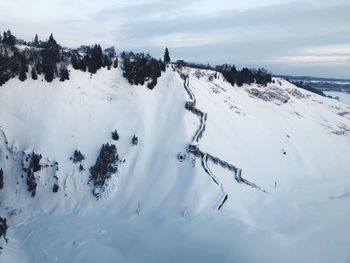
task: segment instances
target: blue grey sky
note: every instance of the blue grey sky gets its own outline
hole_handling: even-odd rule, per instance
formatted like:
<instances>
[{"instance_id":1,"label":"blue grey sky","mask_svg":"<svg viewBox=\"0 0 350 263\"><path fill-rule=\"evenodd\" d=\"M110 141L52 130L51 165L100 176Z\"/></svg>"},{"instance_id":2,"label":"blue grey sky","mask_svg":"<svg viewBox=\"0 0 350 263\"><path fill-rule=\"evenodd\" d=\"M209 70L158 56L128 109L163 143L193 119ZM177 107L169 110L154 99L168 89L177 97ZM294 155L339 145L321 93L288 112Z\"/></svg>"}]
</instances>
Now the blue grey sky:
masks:
<instances>
[{"instance_id":1,"label":"blue grey sky","mask_svg":"<svg viewBox=\"0 0 350 263\"><path fill-rule=\"evenodd\" d=\"M52 32L58 42L65 46L74 47L84 44L99 43L105 47L113 45L119 50L129 50L149 52L156 57L161 57L166 45L169 49L173 59L181 58L190 61L215 64L227 63L251 67L263 66L278 74L310 75L323 77L350 78L350 0L236 0L180 0L176 1L160 0L102 0L98 1L66 0L0 0L1 13L0 20L0 30L10 28L14 34L26 40L33 39L34 34L38 32L39 38L44 39Z\"/></svg>"}]
</instances>

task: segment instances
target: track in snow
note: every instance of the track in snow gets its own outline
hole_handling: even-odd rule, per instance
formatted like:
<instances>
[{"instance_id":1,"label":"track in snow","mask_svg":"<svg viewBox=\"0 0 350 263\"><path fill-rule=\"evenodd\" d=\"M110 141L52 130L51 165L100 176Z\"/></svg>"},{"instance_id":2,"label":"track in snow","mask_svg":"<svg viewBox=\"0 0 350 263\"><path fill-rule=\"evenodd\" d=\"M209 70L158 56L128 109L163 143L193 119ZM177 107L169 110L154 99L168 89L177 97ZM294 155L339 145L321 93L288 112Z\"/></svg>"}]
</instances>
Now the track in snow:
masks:
<instances>
[{"instance_id":1,"label":"track in snow","mask_svg":"<svg viewBox=\"0 0 350 263\"><path fill-rule=\"evenodd\" d=\"M193 136L192 141L188 146L187 150L196 156L201 158L201 164L204 170L218 186L219 182L216 176L210 171L208 164L208 160L211 160L213 163L231 171L234 173L234 178L237 183L242 183L266 193L268 192L264 189L246 179L241 176L242 169L238 168L231 164L217 157L205 152L201 151L199 147L199 141L202 137L205 130L207 118L208 114L195 107L196 105L196 99L194 94L190 88L189 76L184 74L177 68L176 69L181 77L184 81L184 87L190 99L186 101L185 108L200 118L200 126ZM228 198L228 194L224 192L221 184L221 190L223 194L223 198L219 205L217 209L220 210ZM175 66L172 65L172 66L175 71Z\"/></svg>"}]
</instances>

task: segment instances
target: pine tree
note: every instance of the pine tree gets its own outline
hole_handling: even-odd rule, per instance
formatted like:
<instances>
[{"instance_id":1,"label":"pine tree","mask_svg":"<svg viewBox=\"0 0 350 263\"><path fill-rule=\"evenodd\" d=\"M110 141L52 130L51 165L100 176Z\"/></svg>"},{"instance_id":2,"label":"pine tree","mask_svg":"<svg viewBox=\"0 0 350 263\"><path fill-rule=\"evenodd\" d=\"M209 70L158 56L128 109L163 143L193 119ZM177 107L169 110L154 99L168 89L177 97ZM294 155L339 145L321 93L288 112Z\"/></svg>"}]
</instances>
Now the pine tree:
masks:
<instances>
[{"instance_id":1,"label":"pine tree","mask_svg":"<svg viewBox=\"0 0 350 263\"><path fill-rule=\"evenodd\" d=\"M19 75L19 80L21 81L25 81L27 78L26 74L25 67L22 67Z\"/></svg>"},{"instance_id":2,"label":"pine tree","mask_svg":"<svg viewBox=\"0 0 350 263\"><path fill-rule=\"evenodd\" d=\"M51 34L47 43L46 47L42 51L42 65L43 71L45 75L45 80L49 82L51 82L57 73L57 69L56 64L59 60L59 47L57 43L54 39L52 34Z\"/></svg>"},{"instance_id":3,"label":"pine tree","mask_svg":"<svg viewBox=\"0 0 350 263\"><path fill-rule=\"evenodd\" d=\"M38 37L38 36L36 33L34 40L34 46L37 47L38 47L39 42Z\"/></svg>"},{"instance_id":4,"label":"pine tree","mask_svg":"<svg viewBox=\"0 0 350 263\"><path fill-rule=\"evenodd\" d=\"M16 43L16 37L12 35L11 31L8 28L7 32L4 32L3 43L4 43L13 47Z\"/></svg>"},{"instance_id":5,"label":"pine tree","mask_svg":"<svg viewBox=\"0 0 350 263\"><path fill-rule=\"evenodd\" d=\"M118 57L115 57L115 59L113 63L113 68L117 68L118 66Z\"/></svg>"},{"instance_id":6,"label":"pine tree","mask_svg":"<svg viewBox=\"0 0 350 263\"><path fill-rule=\"evenodd\" d=\"M37 73L34 67L32 67L31 74L31 76L33 80L37 80L38 78Z\"/></svg>"},{"instance_id":7,"label":"pine tree","mask_svg":"<svg viewBox=\"0 0 350 263\"><path fill-rule=\"evenodd\" d=\"M52 32L47 43L47 50L48 50L53 61L58 62L59 60L59 48L57 43L53 36Z\"/></svg>"},{"instance_id":8,"label":"pine tree","mask_svg":"<svg viewBox=\"0 0 350 263\"><path fill-rule=\"evenodd\" d=\"M170 63L171 59L170 58L169 52L167 47L165 50L164 57L164 62L167 63L165 64Z\"/></svg>"},{"instance_id":9,"label":"pine tree","mask_svg":"<svg viewBox=\"0 0 350 263\"><path fill-rule=\"evenodd\" d=\"M54 77L54 71L52 67L49 67L44 70L45 74L45 80L48 82L52 82L52 81Z\"/></svg>"},{"instance_id":10,"label":"pine tree","mask_svg":"<svg viewBox=\"0 0 350 263\"><path fill-rule=\"evenodd\" d=\"M68 70L65 65L63 65L60 67L60 71L59 73L60 77L60 81L69 80L69 74Z\"/></svg>"}]
</instances>

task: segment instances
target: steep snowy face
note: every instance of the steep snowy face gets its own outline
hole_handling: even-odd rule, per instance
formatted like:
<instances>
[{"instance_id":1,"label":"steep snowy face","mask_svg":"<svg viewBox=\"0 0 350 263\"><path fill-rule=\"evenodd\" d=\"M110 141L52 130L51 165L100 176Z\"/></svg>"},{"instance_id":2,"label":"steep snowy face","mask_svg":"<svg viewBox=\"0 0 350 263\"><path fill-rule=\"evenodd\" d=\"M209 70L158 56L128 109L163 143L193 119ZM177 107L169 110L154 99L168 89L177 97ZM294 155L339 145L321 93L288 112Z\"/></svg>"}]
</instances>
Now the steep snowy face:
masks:
<instances>
[{"instance_id":1,"label":"steep snowy face","mask_svg":"<svg viewBox=\"0 0 350 263\"><path fill-rule=\"evenodd\" d=\"M169 66L159 79L155 88L151 91L144 86L131 86L123 77L120 69L103 69L92 75L71 69L69 81L47 83L40 80L21 82L14 78L0 88L0 167L3 171L3 189L0 189L1 215L7 217L10 228L8 249L3 254L11 262L42 262L48 261L105 262L115 259L125 262L153 261L164 262L164 258L174 258L174 262L184 261L189 257L198 262L266 261L329 262L337 253L344 260L350 257L346 247L335 243L340 230L350 234L346 218L349 207L348 200L350 189L350 107L338 102L297 88L285 80L276 77L267 87L256 85L232 87L221 74L211 71ZM103 181L103 187L96 187L91 179L90 167L97 167L97 182ZM115 144L114 158L100 150ZM150 252L160 246L165 248L156 255ZM255 253L245 253L253 245ZM119 139L111 135L116 129ZM326 235L329 239L320 241ZM56 252L62 247L62 254Z\"/></svg>"},{"instance_id":2,"label":"steep snowy face","mask_svg":"<svg viewBox=\"0 0 350 263\"><path fill-rule=\"evenodd\" d=\"M208 198L211 206L221 194L214 189L210 194L211 185L205 177L195 176L202 171L194 167L187 155L186 162L180 163L177 158L178 153L186 153L186 147L194 132L197 119L195 116L188 116L184 107L186 96L182 79L170 67L160 79L156 89L150 90L142 86L131 86L122 76L120 69L102 70L94 75L72 70L70 82L62 82L55 80L49 84L41 80L21 82L15 78L1 88L0 103L0 113L2 137L1 167L4 167L5 181L4 190L0 192L3 203L10 207L21 208L34 207L41 210L66 212L77 209L79 213L85 213L83 207L95 206L96 198L91 194L93 186L89 185L90 167L95 165L102 145L107 143L116 145L118 157L117 167L100 196L109 196L100 200L101 205L113 204L115 210L134 210L140 202L145 211L162 211L169 209L179 214L188 205L193 206L187 197L206 192L204 199ZM40 162L41 168L34 172L31 165L33 152L41 156ZM80 163L70 160L76 150L81 152L84 158ZM116 129L120 138L116 141L112 137L112 133ZM137 146L131 142L134 134L138 139ZM34 193L28 184L29 180L36 181L31 183ZM202 207L199 201L194 209Z\"/></svg>"},{"instance_id":3,"label":"steep snowy face","mask_svg":"<svg viewBox=\"0 0 350 263\"><path fill-rule=\"evenodd\" d=\"M333 180L335 176L344 177L350 172L350 166L348 162L350 137L350 107L335 100L328 99L298 88L283 79L277 78L266 87L251 85L240 88L231 86L222 79L221 75L208 71L201 71L192 69L187 71L190 77L190 85L197 98L198 108L205 110L208 115L205 135L202 141L202 148L207 151L241 167L245 176L252 179L267 190L272 191L275 187L275 181L279 185L278 189L293 187L305 180Z\"/></svg>"}]
</instances>

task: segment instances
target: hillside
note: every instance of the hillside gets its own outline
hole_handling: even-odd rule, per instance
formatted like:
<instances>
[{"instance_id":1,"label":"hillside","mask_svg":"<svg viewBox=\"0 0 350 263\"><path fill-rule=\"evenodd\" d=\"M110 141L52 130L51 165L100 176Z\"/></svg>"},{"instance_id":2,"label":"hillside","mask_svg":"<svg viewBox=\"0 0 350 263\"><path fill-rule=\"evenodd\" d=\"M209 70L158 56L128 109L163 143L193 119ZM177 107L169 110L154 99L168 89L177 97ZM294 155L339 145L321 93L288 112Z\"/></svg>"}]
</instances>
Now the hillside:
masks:
<instances>
[{"instance_id":1,"label":"hillside","mask_svg":"<svg viewBox=\"0 0 350 263\"><path fill-rule=\"evenodd\" d=\"M7 235L8 243L1 240L3 248L0 257L5 262L230 262L343 262L350 258L347 246L350 234L346 211L350 208L348 198L350 191L350 167L348 159L350 152L350 107L334 100L305 91L280 78L276 78L265 86L254 84L239 87L230 85L219 72L168 65L152 90L145 85L131 85L123 75L121 68L102 68L95 74L89 74L69 67L70 80L62 82L57 79L48 84L40 74L38 80L12 78L0 87L0 166L4 174L4 187L0 191L0 216L7 218L9 227ZM118 160L115 164L117 171L112 173L101 188L91 183L89 168L95 165L102 145L107 143L116 145ZM37 184L34 197L28 190L28 170L34 170L30 157L31 152L42 155L39 171L33 172ZM76 149L86 158L81 162L84 171L70 159ZM113 140L111 133L118 130L119 140ZM139 138L136 145L131 142L134 135ZM52 190L55 183L58 187L57 193ZM342 243L338 242L339 235L343 236ZM94 195L96 187L99 195Z\"/></svg>"}]
</instances>

